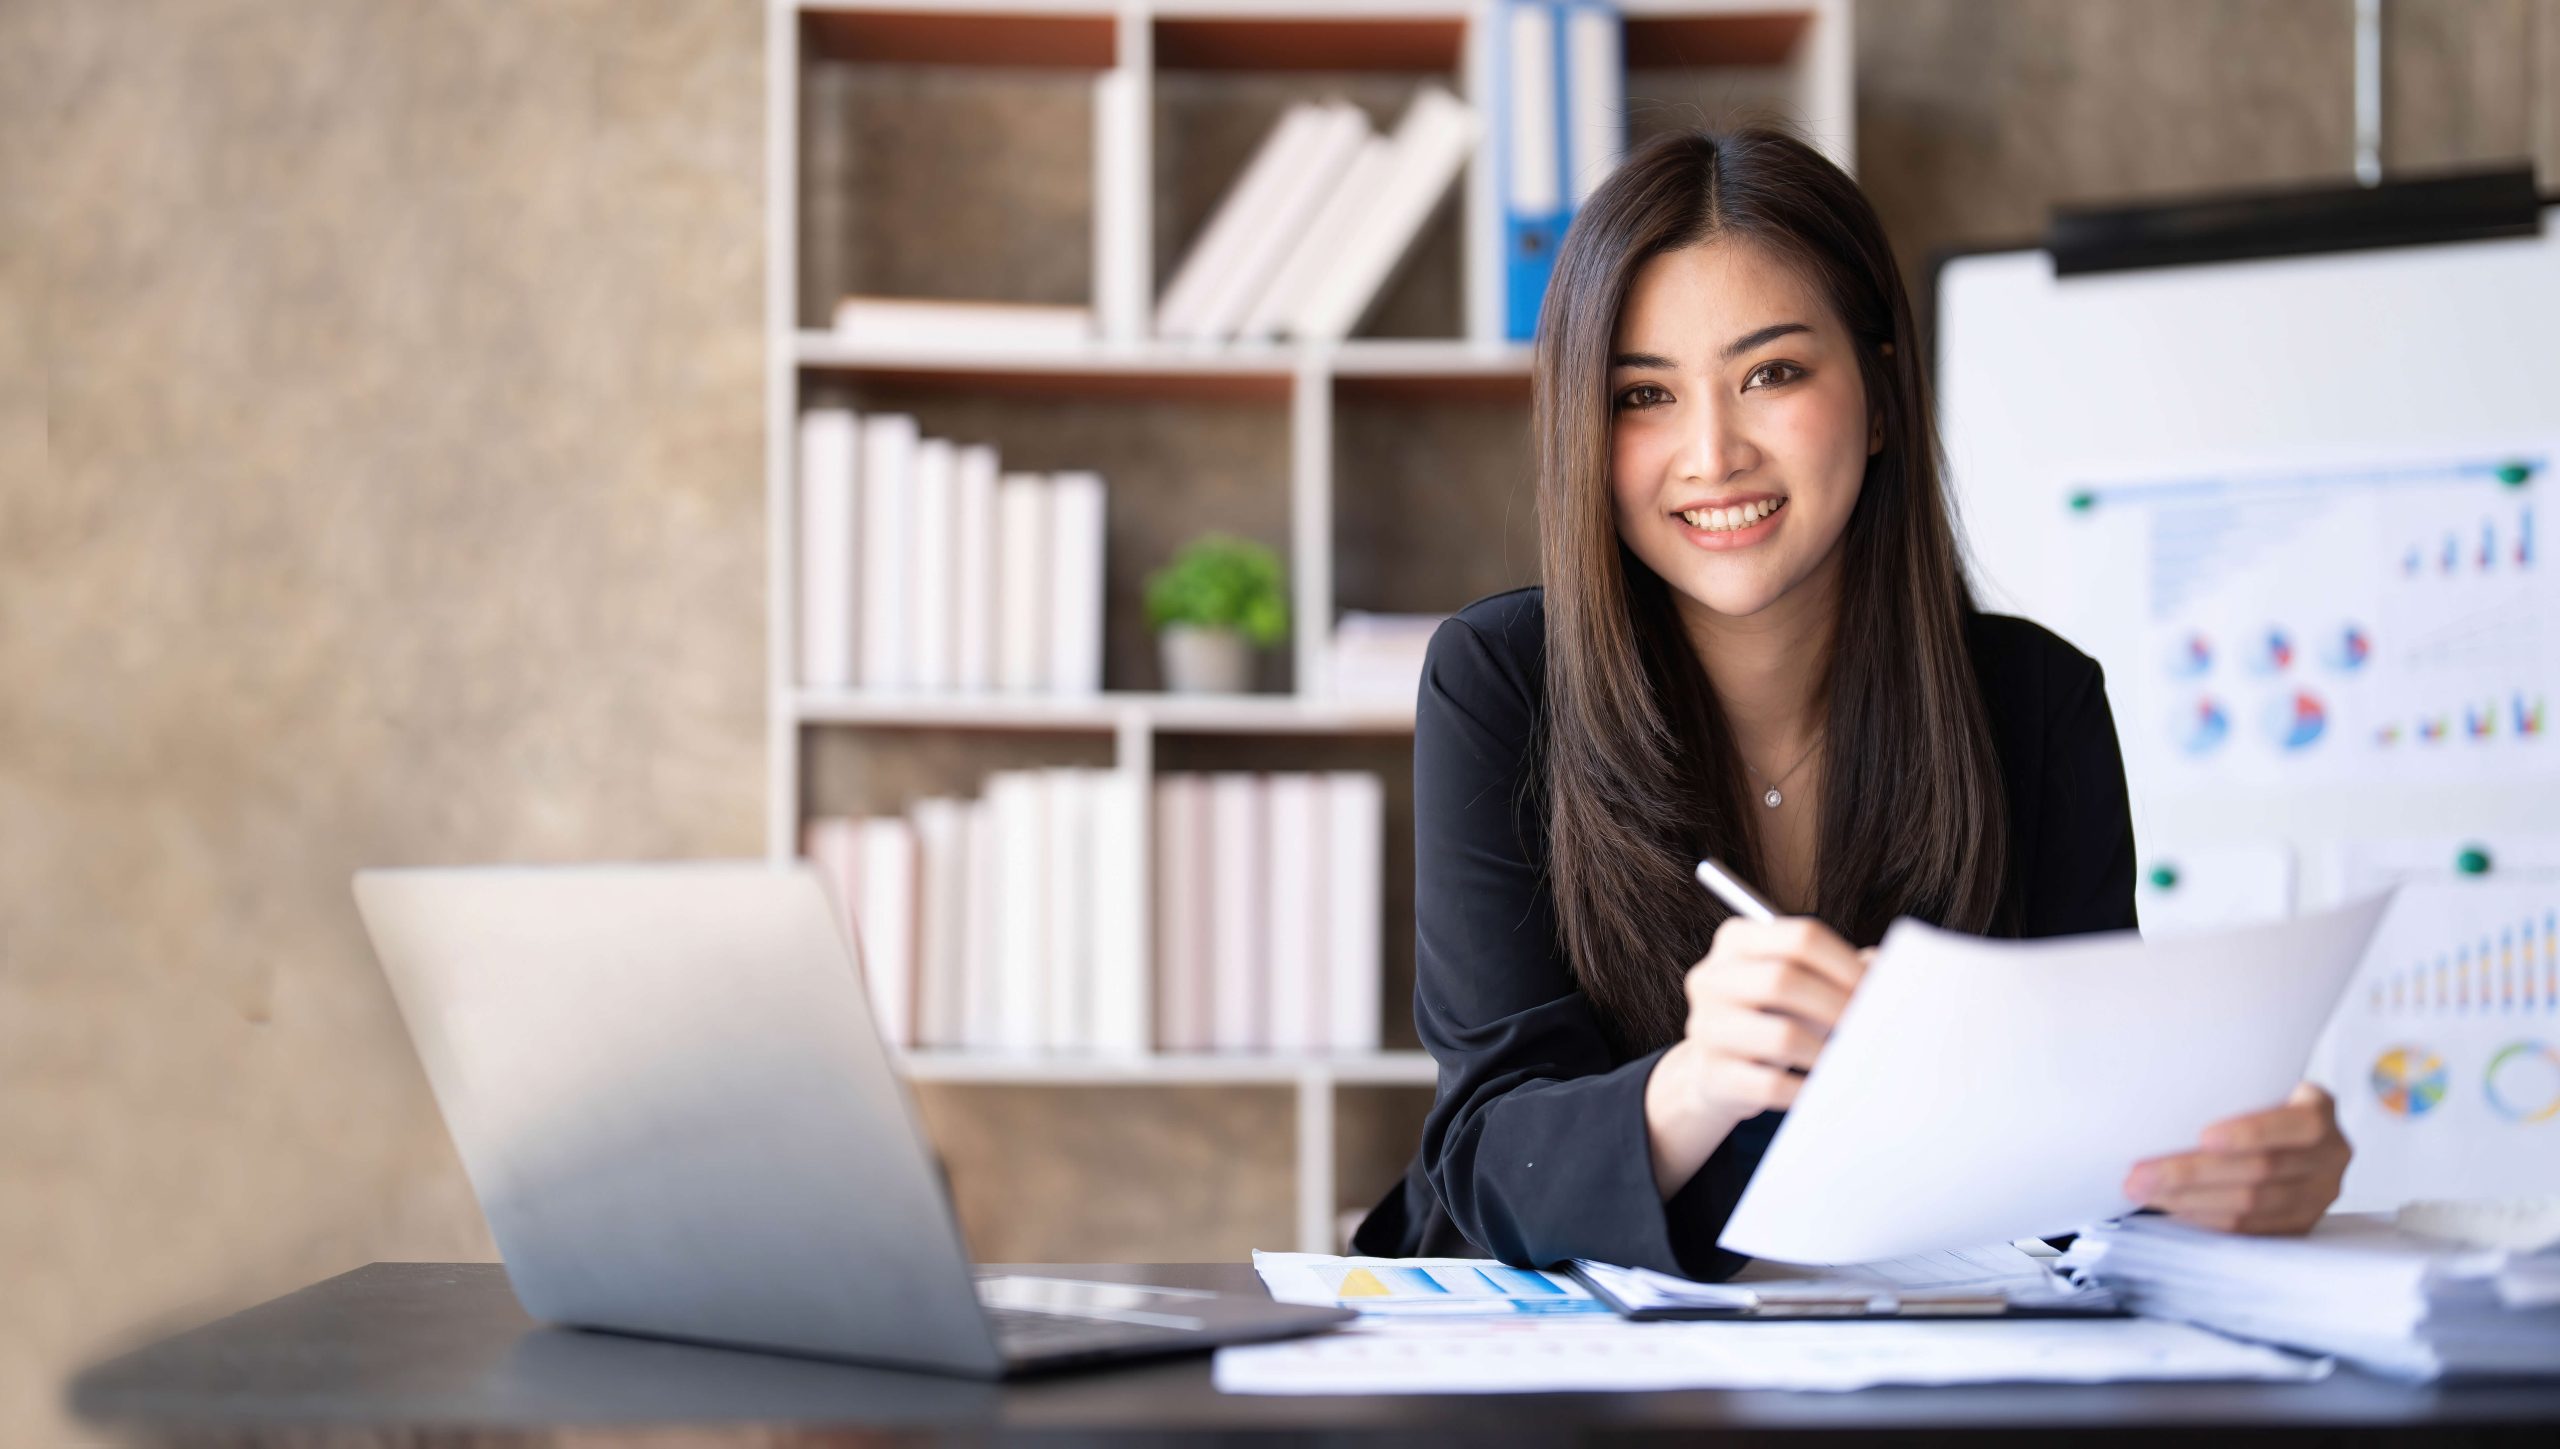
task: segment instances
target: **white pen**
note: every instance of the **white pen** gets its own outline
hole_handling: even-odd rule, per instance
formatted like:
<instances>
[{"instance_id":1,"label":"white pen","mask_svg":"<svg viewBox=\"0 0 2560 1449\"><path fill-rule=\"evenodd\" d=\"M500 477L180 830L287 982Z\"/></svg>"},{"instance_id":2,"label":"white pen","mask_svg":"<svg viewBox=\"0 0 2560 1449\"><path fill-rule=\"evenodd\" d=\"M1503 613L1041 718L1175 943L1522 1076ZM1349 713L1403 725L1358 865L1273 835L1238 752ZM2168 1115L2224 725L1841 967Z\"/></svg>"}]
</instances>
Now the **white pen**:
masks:
<instances>
[{"instance_id":1,"label":"white pen","mask_svg":"<svg viewBox=\"0 0 2560 1449\"><path fill-rule=\"evenodd\" d=\"M1696 878L1737 914L1759 921L1774 921L1780 913L1727 867L1713 857L1700 860L1695 870Z\"/></svg>"}]
</instances>

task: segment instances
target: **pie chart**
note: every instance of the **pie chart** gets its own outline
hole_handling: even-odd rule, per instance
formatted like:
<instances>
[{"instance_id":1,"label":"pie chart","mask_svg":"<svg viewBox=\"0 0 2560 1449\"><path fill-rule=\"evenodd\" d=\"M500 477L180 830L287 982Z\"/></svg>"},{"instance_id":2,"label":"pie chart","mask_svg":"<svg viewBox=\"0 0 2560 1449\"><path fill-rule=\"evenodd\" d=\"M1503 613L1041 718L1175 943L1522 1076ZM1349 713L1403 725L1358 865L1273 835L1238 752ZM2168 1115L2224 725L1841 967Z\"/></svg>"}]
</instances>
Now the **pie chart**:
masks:
<instances>
[{"instance_id":1,"label":"pie chart","mask_svg":"<svg viewBox=\"0 0 2560 1449\"><path fill-rule=\"evenodd\" d=\"M2484 1075L2488 1103L2501 1117L2520 1123L2544 1122L2560 1115L2560 1051L2542 1041L2526 1040L2509 1043L2492 1056Z\"/></svg>"},{"instance_id":2,"label":"pie chart","mask_svg":"<svg viewBox=\"0 0 2560 1449\"><path fill-rule=\"evenodd\" d=\"M2289 752L2302 750L2317 742L2323 733L2327 722L2327 711L2319 697L2307 690L2296 689L2270 702L2266 715L2266 726L2269 737L2281 749Z\"/></svg>"},{"instance_id":3,"label":"pie chart","mask_svg":"<svg viewBox=\"0 0 2560 1449\"><path fill-rule=\"evenodd\" d=\"M2229 732L2229 720L2221 705L2210 696L2199 696L2191 709L2182 713L2172 721L2172 732L2182 752L2190 756L2203 756L2211 753L2223 743Z\"/></svg>"},{"instance_id":4,"label":"pie chart","mask_svg":"<svg viewBox=\"0 0 2560 1449\"><path fill-rule=\"evenodd\" d=\"M2370 1073L2370 1085L2383 1108L2392 1115L2413 1119L2422 1117L2440 1105L2446 1091L2447 1077L2442 1060L2432 1053L2418 1047L2393 1047L2380 1054Z\"/></svg>"}]
</instances>

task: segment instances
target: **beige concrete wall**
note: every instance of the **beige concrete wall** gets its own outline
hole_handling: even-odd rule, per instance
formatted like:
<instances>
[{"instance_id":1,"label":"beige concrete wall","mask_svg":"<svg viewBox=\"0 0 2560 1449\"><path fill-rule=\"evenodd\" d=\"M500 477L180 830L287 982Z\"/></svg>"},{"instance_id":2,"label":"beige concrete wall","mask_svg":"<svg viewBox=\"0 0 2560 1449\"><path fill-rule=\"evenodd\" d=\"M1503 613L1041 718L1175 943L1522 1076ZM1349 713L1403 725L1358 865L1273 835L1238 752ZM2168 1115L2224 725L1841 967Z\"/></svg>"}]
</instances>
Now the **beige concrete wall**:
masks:
<instances>
[{"instance_id":1,"label":"beige concrete wall","mask_svg":"<svg viewBox=\"0 0 2560 1449\"><path fill-rule=\"evenodd\" d=\"M535 4L13 0L0 8L0 134L12 223L0 312L14 417L36 396L36 458L13 426L0 502L0 1444L45 1443L64 1367L112 1342L378 1258L490 1257L492 1250L359 932L346 879L362 863L751 853L760 847L762 744L761 9L681 0Z\"/></svg>"},{"instance_id":2,"label":"beige concrete wall","mask_svg":"<svg viewBox=\"0 0 2560 1449\"><path fill-rule=\"evenodd\" d=\"M761 8L747 0L125 0L0 2L0 1145L0 1444L68 1435L53 1406L66 1367L111 1345L375 1258L486 1257L489 1245L355 925L345 878L360 863L748 854L761 840ZM2345 174L2349 128L2344 0L1872 0L1861 9L1859 98L1865 179L1909 258L1943 243L2032 233L2050 201ZM1286 1233L1284 1097L947 1091L928 1098L974 1242L1005 1257L1231 1253ZM2393 0L2394 163L2434 165L2532 154L2560 178L2560 0ZM1360 1172L1394 1159L1412 1106L1396 1100L1345 1125Z\"/></svg>"}]
</instances>

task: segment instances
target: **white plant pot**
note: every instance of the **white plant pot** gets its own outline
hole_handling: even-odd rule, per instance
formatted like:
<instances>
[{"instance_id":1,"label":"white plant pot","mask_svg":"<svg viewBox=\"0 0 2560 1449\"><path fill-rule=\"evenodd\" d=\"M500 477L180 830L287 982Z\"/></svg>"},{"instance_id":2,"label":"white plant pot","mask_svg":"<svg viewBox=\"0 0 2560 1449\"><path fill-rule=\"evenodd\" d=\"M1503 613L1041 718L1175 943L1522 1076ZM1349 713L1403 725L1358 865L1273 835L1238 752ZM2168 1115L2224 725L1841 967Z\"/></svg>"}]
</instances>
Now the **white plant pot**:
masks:
<instances>
[{"instance_id":1,"label":"white plant pot","mask_svg":"<svg viewBox=\"0 0 2560 1449\"><path fill-rule=\"evenodd\" d=\"M1249 692L1252 686L1255 654L1247 638L1235 630L1188 625L1169 625L1158 635L1162 667L1169 691L1186 694Z\"/></svg>"}]
</instances>

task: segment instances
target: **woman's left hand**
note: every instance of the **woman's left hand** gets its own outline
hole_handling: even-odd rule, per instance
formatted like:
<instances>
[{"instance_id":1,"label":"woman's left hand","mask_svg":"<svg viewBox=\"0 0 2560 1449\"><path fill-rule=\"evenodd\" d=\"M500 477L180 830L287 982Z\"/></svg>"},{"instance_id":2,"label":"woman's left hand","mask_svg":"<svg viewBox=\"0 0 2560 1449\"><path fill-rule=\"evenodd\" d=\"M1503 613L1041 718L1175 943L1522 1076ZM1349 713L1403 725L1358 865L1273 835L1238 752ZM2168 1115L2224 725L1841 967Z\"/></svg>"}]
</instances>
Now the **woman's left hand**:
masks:
<instances>
[{"instance_id":1,"label":"woman's left hand","mask_svg":"<svg viewBox=\"0 0 2560 1449\"><path fill-rule=\"evenodd\" d=\"M2144 1160L2131 1168L2122 1190L2135 1201L2207 1229L2252 1234L2298 1234L2310 1230L2336 1198L2352 1150L2337 1126L2332 1098L2308 1082L2299 1085L2282 1107L2226 1119L2205 1128L2199 1150Z\"/></svg>"}]
</instances>

